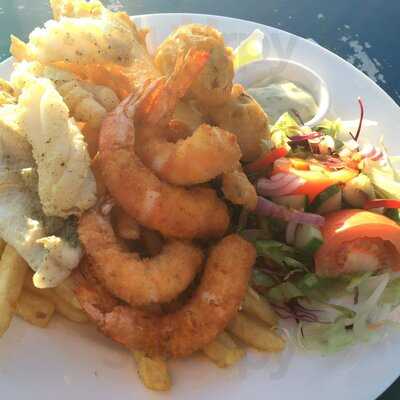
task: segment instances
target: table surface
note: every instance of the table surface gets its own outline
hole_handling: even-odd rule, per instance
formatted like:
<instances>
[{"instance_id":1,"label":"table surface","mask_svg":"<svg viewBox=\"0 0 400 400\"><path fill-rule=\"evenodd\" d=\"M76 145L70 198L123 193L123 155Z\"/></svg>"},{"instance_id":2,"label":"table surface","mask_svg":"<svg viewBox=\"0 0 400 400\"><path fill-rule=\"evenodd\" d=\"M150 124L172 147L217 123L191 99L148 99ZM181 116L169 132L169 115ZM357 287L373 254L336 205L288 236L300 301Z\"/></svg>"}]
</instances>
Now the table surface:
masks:
<instances>
[{"instance_id":1,"label":"table surface","mask_svg":"<svg viewBox=\"0 0 400 400\"><path fill-rule=\"evenodd\" d=\"M140 14L170 12L182 12L215 14L251 20L282 29L306 38L310 38L344 58L360 69L378 84L400 105L400 82L396 73L400 68L400 57L397 52L398 18L400 14L400 0L342 0L330 1L300 0L270 0L266 1L250 0L103 0L113 10L125 9L129 14ZM9 35L12 33L25 40L31 30L51 17L47 0L0 0L0 61L9 56ZM379 400L396 400L400 398L400 379L382 396Z\"/></svg>"}]
</instances>

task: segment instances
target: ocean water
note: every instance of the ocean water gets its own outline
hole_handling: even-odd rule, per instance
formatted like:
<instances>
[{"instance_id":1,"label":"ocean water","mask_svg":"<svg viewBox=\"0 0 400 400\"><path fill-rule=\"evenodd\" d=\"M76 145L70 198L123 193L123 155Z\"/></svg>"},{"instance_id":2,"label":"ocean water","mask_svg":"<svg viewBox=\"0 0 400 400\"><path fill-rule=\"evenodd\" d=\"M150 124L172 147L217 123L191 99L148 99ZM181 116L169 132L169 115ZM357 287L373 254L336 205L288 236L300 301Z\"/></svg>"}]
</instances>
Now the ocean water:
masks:
<instances>
[{"instance_id":1,"label":"ocean water","mask_svg":"<svg viewBox=\"0 0 400 400\"><path fill-rule=\"evenodd\" d=\"M304 0L270 0L266 1L254 0L141 0L105 0L104 2L112 11L126 10L131 14L137 14L161 12L190 12L223 15L252 20L279 28L314 40L352 63L377 83L400 104L400 81L397 76L400 66L400 56L397 50L397 38L400 32L397 21L400 14L400 0L346 0L326 1ZM46 0L0 0L0 59L8 58L9 34L13 33L25 39L33 27L41 24L51 16Z\"/></svg>"}]
</instances>

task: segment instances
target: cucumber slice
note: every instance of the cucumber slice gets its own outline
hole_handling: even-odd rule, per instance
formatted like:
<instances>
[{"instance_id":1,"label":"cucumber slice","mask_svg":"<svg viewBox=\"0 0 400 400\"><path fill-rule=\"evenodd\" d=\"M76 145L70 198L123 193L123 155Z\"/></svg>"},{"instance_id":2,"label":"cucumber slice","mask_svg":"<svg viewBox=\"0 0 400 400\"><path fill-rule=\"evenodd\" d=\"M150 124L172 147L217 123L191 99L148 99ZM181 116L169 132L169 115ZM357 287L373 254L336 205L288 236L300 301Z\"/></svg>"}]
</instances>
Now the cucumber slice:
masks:
<instances>
[{"instance_id":1,"label":"cucumber slice","mask_svg":"<svg viewBox=\"0 0 400 400\"><path fill-rule=\"evenodd\" d=\"M314 200L310 206L309 210L312 212L323 215L335 211L342 209L342 191L339 185L336 184L329 187L320 193Z\"/></svg>"},{"instance_id":2,"label":"cucumber slice","mask_svg":"<svg viewBox=\"0 0 400 400\"><path fill-rule=\"evenodd\" d=\"M316 226L304 224L299 226L296 232L295 243L295 247L304 251L309 254L314 254L319 248L323 243L323 237L321 232Z\"/></svg>"},{"instance_id":3,"label":"cucumber slice","mask_svg":"<svg viewBox=\"0 0 400 400\"><path fill-rule=\"evenodd\" d=\"M351 206L355 208L363 208L364 204L369 200L375 198L375 192L372 184L369 178L365 174L361 174L346 183L343 190L343 196L345 201Z\"/></svg>"},{"instance_id":4,"label":"cucumber slice","mask_svg":"<svg viewBox=\"0 0 400 400\"><path fill-rule=\"evenodd\" d=\"M285 196L275 197L271 199L274 203L298 210L303 210L306 208L308 203L308 199L306 195L289 195Z\"/></svg>"}]
</instances>

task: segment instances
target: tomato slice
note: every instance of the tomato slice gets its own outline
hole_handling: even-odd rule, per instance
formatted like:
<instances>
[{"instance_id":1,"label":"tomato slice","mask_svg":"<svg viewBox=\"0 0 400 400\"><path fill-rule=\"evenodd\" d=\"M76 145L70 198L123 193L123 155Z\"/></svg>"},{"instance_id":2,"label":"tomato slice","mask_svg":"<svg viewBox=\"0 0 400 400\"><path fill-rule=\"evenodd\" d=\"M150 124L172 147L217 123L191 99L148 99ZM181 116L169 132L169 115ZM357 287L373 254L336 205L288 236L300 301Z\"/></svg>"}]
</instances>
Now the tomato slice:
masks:
<instances>
[{"instance_id":1,"label":"tomato slice","mask_svg":"<svg viewBox=\"0 0 400 400\"><path fill-rule=\"evenodd\" d=\"M384 208L391 209L395 209L400 208L400 200L392 199L377 199L375 200L371 200L367 202L364 206L365 209Z\"/></svg>"},{"instance_id":2,"label":"tomato slice","mask_svg":"<svg viewBox=\"0 0 400 400\"><path fill-rule=\"evenodd\" d=\"M284 147L279 147L268 152L259 159L251 163L246 166L246 170L249 172L256 172L264 169L271 165L277 160L284 157L288 154L288 149Z\"/></svg>"},{"instance_id":3,"label":"tomato slice","mask_svg":"<svg viewBox=\"0 0 400 400\"><path fill-rule=\"evenodd\" d=\"M306 160L299 158L290 158L291 164L293 167L294 168L298 170L302 170L307 171L305 170L310 170L310 163Z\"/></svg>"},{"instance_id":4,"label":"tomato slice","mask_svg":"<svg viewBox=\"0 0 400 400\"><path fill-rule=\"evenodd\" d=\"M383 257L387 265L379 265L379 269L388 265L394 270L400 270L400 225L388 218L382 215L363 210L352 209L350 210L342 210L328 215L322 230L324 242L315 255L315 263L316 273L321 276L328 276L332 277L354 272L362 272L366 265L366 258L376 257L379 261L379 257ZM348 256L353 257L351 268L342 261ZM356 261L356 266L354 266L354 258Z\"/></svg>"}]
</instances>

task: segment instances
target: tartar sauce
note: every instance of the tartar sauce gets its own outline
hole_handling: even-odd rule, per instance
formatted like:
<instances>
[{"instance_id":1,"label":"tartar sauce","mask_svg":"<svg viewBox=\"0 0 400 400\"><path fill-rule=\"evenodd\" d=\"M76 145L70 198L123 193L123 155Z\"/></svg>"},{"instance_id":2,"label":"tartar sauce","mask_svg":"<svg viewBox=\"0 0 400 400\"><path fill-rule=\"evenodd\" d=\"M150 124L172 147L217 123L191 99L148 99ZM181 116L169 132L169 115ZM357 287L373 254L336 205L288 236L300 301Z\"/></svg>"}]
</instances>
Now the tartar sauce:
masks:
<instances>
[{"instance_id":1,"label":"tartar sauce","mask_svg":"<svg viewBox=\"0 0 400 400\"><path fill-rule=\"evenodd\" d=\"M267 80L259 82L252 87L248 89L248 93L255 98L255 99L266 112L268 115L270 120L270 124L274 124L279 118L283 114L288 111L295 110L304 122L310 121L316 114L318 107L315 100L311 94L296 84L285 80L272 82Z\"/></svg>"}]
</instances>

